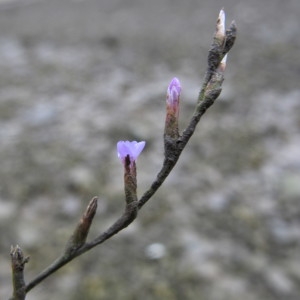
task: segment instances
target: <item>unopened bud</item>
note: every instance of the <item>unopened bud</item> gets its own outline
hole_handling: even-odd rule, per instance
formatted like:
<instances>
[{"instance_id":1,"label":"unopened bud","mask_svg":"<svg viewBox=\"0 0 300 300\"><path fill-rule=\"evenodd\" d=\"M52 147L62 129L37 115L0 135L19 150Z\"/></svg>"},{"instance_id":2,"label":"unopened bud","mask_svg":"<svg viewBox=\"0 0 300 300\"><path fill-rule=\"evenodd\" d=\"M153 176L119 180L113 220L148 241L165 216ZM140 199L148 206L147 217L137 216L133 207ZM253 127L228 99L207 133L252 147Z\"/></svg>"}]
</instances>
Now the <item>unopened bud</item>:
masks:
<instances>
[{"instance_id":1,"label":"unopened bud","mask_svg":"<svg viewBox=\"0 0 300 300\"><path fill-rule=\"evenodd\" d=\"M181 87L180 82L176 77L174 78L173 78L169 85L167 90L166 107L167 111L166 113L165 134L175 138L179 136L178 129L179 107L180 99Z\"/></svg>"},{"instance_id":2,"label":"unopened bud","mask_svg":"<svg viewBox=\"0 0 300 300\"><path fill-rule=\"evenodd\" d=\"M66 246L65 253L72 253L74 252L82 246L85 242L87 237L94 217L97 209L97 204L98 198L94 197L89 203L85 211L75 229Z\"/></svg>"},{"instance_id":3,"label":"unopened bud","mask_svg":"<svg viewBox=\"0 0 300 300\"><path fill-rule=\"evenodd\" d=\"M167 92L167 100L166 98L167 104L167 108L170 109L175 112L178 118L179 108L179 101L181 90L180 82L176 77L174 78L173 78L168 87Z\"/></svg>"}]
</instances>

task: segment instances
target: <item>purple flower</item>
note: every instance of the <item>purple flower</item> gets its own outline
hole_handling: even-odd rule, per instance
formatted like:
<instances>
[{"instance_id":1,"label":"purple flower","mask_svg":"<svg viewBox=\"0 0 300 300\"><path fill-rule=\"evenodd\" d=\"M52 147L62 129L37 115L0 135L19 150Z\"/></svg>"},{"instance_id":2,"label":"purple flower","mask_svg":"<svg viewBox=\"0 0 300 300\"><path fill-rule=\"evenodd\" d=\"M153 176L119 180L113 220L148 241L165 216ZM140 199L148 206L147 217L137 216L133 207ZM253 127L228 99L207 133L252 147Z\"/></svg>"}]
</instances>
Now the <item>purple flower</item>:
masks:
<instances>
[{"instance_id":1,"label":"purple flower","mask_svg":"<svg viewBox=\"0 0 300 300\"><path fill-rule=\"evenodd\" d=\"M144 148L145 144L145 141L138 142L134 141L119 141L117 144L117 150L118 156L122 162L123 163L128 154L129 155L131 163L135 161Z\"/></svg>"},{"instance_id":2,"label":"purple flower","mask_svg":"<svg viewBox=\"0 0 300 300\"><path fill-rule=\"evenodd\" d=\"M173 78L168 87L167 92L167 105L172 107L176 109L178 109L180 93L181 93L181 87L180 82L176 77L174 78Z\"/></svg>"}]
</instances>

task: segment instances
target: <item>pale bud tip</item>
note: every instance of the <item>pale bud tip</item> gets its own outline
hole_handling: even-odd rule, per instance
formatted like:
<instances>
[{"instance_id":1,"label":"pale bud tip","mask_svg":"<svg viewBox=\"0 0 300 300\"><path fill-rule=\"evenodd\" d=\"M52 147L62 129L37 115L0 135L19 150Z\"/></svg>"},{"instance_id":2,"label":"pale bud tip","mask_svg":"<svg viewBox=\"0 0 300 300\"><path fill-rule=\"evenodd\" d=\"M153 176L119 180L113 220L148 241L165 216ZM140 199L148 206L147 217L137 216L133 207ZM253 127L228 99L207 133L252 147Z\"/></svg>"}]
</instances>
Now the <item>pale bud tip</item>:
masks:
<instances>
[{"instance_id":1,"label":"pale bud tip","mask_svg":"<svg viewBox=\"0 0 300 300\"><path fill-rule=\"evenodd\" d=\"M223 7L220 11L219 16L217 23L218 23L218 28L220 32L221 33L225 35L225 12Z\"/></svg>"},{"instance_id":2,"label":"pale bud tip","mask_svg":"<svg viewBox=\"0 0 300 300\"><path fill-rule=\"evenodd\" d=\"M168 87L167 92L167 101L168 105L174 106L178 105L179 101L179 99L181 91L181 87L179 79L175 77L176 78L173 78Z\"/></svg>"},{"instance_id":3,"label":"pale bud tip","mask_svg":"<svg viewBox=\"0 0 300 300\"><path fill-rule=\"evenodd\" d=\"M225 24L225 11L223 7L220 11L219 16L220 22L224 24Z\"/></svg>"},{"instance_id":4,"label":"pale bud tip","mask_svg":"<svg viewBox=\"0 0 300 300\"><path fill-rule=\"evenodd\" d=\"M227 59L227 54L225 55L224 56L220 63L219 68L220 71L223 72L225 71Z\"/></svg>"},{"instance_id":5,"label":"pale bud tip","mask_svg":"<svg viewBox=\"0 0 300 300\"><path fill-rule=\"evenodd\" d=\"M221 37L224 37L225 35L225 12L223 7L220 11L217 22L217 31L216 29L217 33L216 34Z\"/></svg>"},{"instance_id":6,"label":"pale bud tip","mask_svg":"<svg viewBox=\"0 0 300 300\"><path fill-rule=\"evenodd\" d=\"M227 58L227 54L225 56L224 54L223 60L222 58L221 63L226 65Z\"/></svg>"}]
</instances>

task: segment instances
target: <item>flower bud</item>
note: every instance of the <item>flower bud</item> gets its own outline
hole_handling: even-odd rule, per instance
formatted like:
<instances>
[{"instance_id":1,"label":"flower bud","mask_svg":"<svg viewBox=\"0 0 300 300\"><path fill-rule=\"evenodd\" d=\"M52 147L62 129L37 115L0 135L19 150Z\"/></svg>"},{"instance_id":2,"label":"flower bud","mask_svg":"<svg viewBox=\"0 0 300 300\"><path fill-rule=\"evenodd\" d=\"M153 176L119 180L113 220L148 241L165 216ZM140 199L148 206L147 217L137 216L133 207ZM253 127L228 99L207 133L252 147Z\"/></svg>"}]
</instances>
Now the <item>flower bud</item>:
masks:
<instances>
[{"instance_id":1,"label":"flower bud","mask_svg":"<svg viewBox=\"0 0 300 300\"><path fill-rule=\"evenodd\" d=\"M174 138L177 138L179 134L178 129L178 128L179 107L181 88L180 82L176 77L174 78L173 78L169 85L167 90L166 107L167 110L166 115L165 130L165 134Z\"/></svg>"},{"instance_id":2,"label":"flower bud","mask_svg":"<svg viewBox=\"0 0 300 300\"><path fill-rule=\"evenodd\" d=\"M178 117L179 109L179 99L181 91L180 81L175 77L176 78L173 78L168 87L167 92L167 108L173 110L177 117Z\"/></svg>"},{"instance_id":3,"label":"flower bud","mask_svg":"<svg viewBox=\"0 0 300 300\"><path fill-rule=\"evenodd\" d=\"M96 213L97 208L97 204L98 198L94 197L89 203L86 209L74 231L68 242L66 246L65 253L71 254L72 253L76 252L85 242L87 237L94 217Z\"/></svg>"}]
</instances>

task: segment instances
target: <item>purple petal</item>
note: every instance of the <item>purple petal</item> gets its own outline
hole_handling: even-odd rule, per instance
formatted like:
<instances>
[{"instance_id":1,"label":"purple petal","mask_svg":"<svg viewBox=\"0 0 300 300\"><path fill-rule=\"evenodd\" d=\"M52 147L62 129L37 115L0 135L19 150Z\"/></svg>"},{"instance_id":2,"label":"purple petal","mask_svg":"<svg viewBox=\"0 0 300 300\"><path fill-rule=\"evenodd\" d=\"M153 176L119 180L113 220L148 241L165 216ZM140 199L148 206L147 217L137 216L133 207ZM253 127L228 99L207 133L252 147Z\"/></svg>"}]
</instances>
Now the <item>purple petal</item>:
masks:
<instances>
[{"instance_id":1,"label":"purple petal","mask_svg":"<svg viewBox=\"0 0 300 300\"><path fill-rule=\"evenodd\" d=\"M144 148L145 144L145 141L140 142L132 141L120 141L117 143L117 147L118 157L123 161L127 155L129 155L131 160L134 161L135 161Z\"/></svg>"},{"instance_id":2,"label":"purple petal","mask_svg":"<svg viewBox=\"0 0 300 300\"><path fill-rule=\"evenodd\" d=\"M138 157L144 148L145 146L145 141L142 141L138 143L137 142L134 144L135 152L134 150L135 154L134 152L136 158Z\"/></svg>"}]
</instances>

